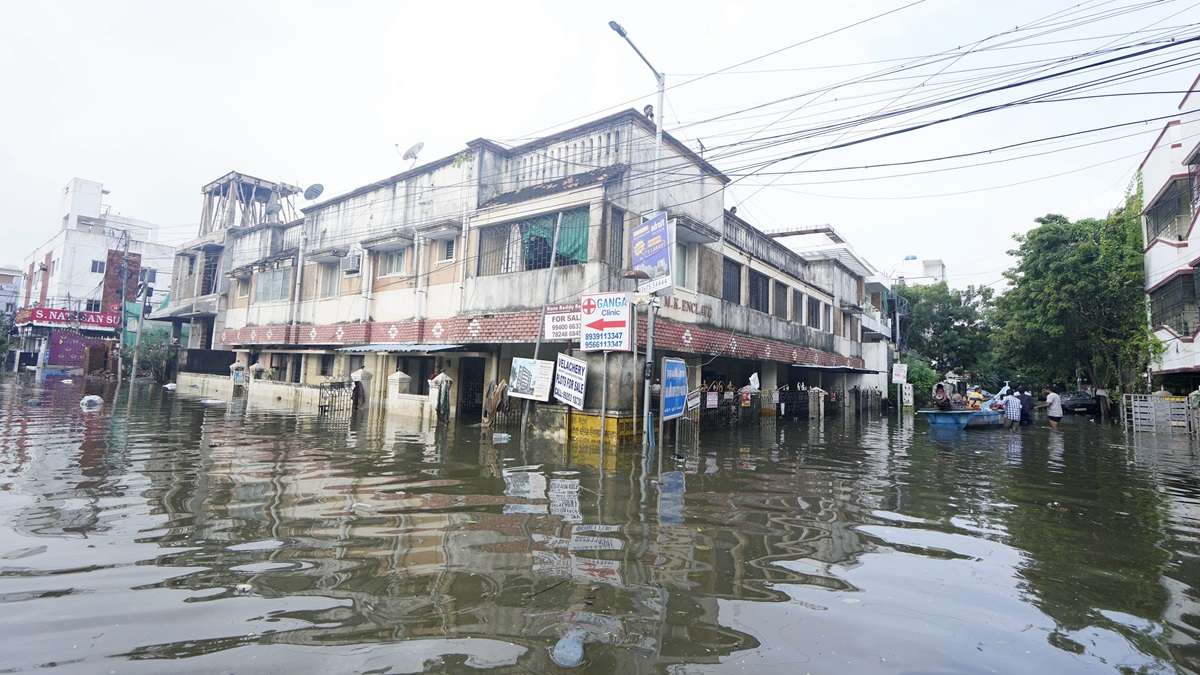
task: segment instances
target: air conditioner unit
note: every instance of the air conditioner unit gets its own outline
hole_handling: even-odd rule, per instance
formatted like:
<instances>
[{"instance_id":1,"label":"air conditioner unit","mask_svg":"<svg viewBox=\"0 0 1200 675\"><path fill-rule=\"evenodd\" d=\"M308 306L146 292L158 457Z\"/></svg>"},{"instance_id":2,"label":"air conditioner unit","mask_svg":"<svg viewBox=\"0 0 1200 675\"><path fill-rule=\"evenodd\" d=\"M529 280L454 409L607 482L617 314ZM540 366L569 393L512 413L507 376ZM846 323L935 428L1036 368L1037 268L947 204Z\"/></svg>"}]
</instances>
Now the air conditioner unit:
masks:
<instances>
[{"instance_id":1,"label":"air conditioner unit","mask_svg":"<svg viewBox=\"0 0 1200 675\"><path fill-rule=\"evenodd\" d=\"M341 261L341 268L344 274L349 275L357 274L360 272L361 262L361 254L357 252L353 252L346 255Z\"/></svg>"}]
</instances>

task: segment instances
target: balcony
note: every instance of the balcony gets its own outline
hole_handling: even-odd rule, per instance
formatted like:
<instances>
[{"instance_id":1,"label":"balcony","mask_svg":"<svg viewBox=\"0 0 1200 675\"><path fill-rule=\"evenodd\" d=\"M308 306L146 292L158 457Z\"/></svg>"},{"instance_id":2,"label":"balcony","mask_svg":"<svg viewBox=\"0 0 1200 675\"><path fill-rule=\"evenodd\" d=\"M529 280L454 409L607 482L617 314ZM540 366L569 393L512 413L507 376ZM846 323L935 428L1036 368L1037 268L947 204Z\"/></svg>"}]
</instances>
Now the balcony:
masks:
<instances>
[{"instance_id":1,"label":"balcony","mask_svg":"<svg viewBox=\"0 0 1200 675\"><path fill-rule=\"evenodd\" d=\"M891 321L881 316L883 315L872 307L862 312L860 316L861 323L864 333L862 338L866 341L877 341L881 339L889 338L891 334Z\"/></svg>"}]
</instances>

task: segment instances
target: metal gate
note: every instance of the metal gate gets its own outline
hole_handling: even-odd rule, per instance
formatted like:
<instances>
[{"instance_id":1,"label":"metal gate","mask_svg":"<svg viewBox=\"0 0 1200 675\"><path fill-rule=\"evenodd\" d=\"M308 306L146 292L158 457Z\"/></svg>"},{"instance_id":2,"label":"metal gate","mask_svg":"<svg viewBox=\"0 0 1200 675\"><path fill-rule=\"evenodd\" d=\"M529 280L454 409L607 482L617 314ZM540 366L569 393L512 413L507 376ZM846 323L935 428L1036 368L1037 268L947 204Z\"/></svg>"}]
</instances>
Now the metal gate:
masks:
<instances>
[{"instance_id":1,"label":"metal gate","mask_svg":"<svg viewBox=\"0 0 1200 675\"><path fill-rule=\"evenodd\" d=\"M320 384L318 412L321 415L349 415L353 410L353 382L328 382Z\"/></svg>"},{"instance_id":2,"label":"metal gate","mask_svg":"<svg viewBox=\"0 0 1200 675\"><path fill-rule=\"evenodd\" d=\"M1122 417L1125 430L1135 432L1194 433L1198 430L1195 412L1188 408L1186 397L1137 394L1124 394L1122 401Z\"/></svg>"}]
</instances>

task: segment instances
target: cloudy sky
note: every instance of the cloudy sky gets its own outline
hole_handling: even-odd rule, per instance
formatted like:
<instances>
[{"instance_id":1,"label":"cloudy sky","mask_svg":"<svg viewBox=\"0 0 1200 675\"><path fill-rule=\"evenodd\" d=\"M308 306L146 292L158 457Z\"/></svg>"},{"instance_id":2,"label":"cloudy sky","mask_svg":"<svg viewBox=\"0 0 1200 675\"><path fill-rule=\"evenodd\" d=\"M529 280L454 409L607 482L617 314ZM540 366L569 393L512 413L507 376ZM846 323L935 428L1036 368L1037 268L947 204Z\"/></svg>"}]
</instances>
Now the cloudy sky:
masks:
<instances>
[{"instance_id":1,"label":"cloudy sky","mask_svg":"<svg viewBox=\"0 0 1200 675\"><path fill-rule=\"evenodd\" d=\"M1139 51L1199 33L1200 7L1185 0L1052 0L975 3L942 0L859 3L765 2L607 3L299 2L54 2L9 4L0 31L0 89L7 94L0 110L0 196L8 262L16 262L55 231L60 189L73 175L102 181L114 211L161 224L162 239L177 243L194 235L202 184L232 169L300 184L322 181L331 195L406 169L396 149L423 141L422 159L440 158L480 135L508 143L617 109L653 103L654 78L606 22L616 18L669 81L666 127L736 178L725 202L761 227L832 224L884 272L906 255L944 259L954 285L995 282L1006 265L1012 237L1047 212L1096 217L1118 204L1162 121L963 159L866 170L818 172L814 170L925 159L1175 113L1182 95L1143 92L1186 90L1200 70L1195 43L1177 45L1130 61L844 129L831 126ZM1086 95L1139 92L1135 95L1042 103L991 112L892 137L763 166L768 161L1134 69L1156 69L1087 90ZM1105 51L1084 59L1064 60L1096 49ZM1200 134L1199 126L1184 126L1186 138ZM743 66L694 79L751 59Z\"/></svg>"}]
</instances>

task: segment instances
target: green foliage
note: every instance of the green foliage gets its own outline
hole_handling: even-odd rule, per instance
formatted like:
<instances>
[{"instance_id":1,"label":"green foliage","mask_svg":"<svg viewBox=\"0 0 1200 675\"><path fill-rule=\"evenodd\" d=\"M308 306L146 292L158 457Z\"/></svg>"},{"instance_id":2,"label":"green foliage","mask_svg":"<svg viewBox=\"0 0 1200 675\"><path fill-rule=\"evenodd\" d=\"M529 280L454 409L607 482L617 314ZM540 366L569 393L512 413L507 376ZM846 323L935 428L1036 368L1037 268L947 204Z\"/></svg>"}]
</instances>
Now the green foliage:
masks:
<instances>
[{"instance_id":1,"label":"green foliage","mask_svg":"<svg viewBox=\"0 0 1200 675\"><path fill-rule=\"evenodd\" d=\"M171 343L170 330L146 325L138 351L139 351L138 377L152 376L156 381L161 382L165 381L168 361L174 358L174 348ZM134 352L132 341L122 349L122 356L127 376L132 368Z\"/></svg>"},{"instance_id":2,"label":"green foliage","mask_svg":"<svg viewBox=\"0 0 1200 675\"><path fill-rule=\"evenodd\" d=\"M988 287L968 287L964 289L950 289L944 281L935 285L897 287L897 294L907 301L907 318L902 321L906 347L928 359L932 367L942 373L955 369L976 372L987 360L991 331L988 321L989 311L993 301L993 290Z\"/></svg>"},{"instance_id":3,"label":"green foliage","mask_svg":"<svg viewBox=\"0 0 1200 675\"><path fill-rule=\"evenodd\" d=\"M1041 383L1062 383L1074 381L1076 368L1083 368L1092 383L1112 388L1129 389L1137 380L1137 376L1157 353L1157 344L1147 327L1140 226L1141 192L1129 195L1124 205L1104 218L1073 221L1054 213L1037 219L1039 226L1016 238L1019 247L1009 253L1017 258L1017 264L1005 274L1012 287L996 302L997 329L993 337L998 364L1011 380Z\"/></svg>"},{"instance_id":4,"label":"green foliage","mask_svg":"<svg viewBox=\"0 0 1200 675\"><path fill-rule=\"evenodd\" d=\"M928 406L933 388L941 378L938 372L933 369L927 360L916 354L909 353L901 361L908 365L907 381L913 386L914 404L919 408Z\"/></svg>"}]
</instances>

